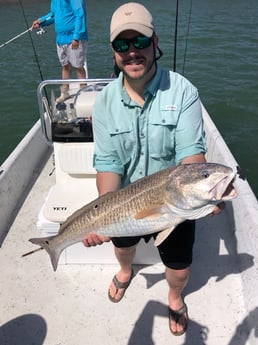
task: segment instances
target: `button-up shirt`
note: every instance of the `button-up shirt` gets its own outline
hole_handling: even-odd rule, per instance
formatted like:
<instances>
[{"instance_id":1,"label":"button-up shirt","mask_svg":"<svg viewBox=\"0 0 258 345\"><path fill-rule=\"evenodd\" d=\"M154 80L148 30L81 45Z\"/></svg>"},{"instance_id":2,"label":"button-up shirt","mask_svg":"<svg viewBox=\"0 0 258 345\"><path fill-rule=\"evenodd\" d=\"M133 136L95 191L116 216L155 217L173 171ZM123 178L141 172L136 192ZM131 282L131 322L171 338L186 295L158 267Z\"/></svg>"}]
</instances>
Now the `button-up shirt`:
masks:
<instances>
[{"instance_id":1,"label":"button-up shirt","mask_svg":"<svg viewBox=\"0 0 258 345\"><path fill-rule=\"evenodd\" d=\"M123 85L123 73L121 72L118 79L114 80L101 91L96 100L93 111L94 155L94 165L96 170L100 172L113 172L121 175L123 186L145 176L178 164L186 157L206 152L201 106L197 90L189 81L179 74L158 67L155 76L146 87L144 97L145 101L142 107L130 98Z\"/></svg>"}]
</instances>

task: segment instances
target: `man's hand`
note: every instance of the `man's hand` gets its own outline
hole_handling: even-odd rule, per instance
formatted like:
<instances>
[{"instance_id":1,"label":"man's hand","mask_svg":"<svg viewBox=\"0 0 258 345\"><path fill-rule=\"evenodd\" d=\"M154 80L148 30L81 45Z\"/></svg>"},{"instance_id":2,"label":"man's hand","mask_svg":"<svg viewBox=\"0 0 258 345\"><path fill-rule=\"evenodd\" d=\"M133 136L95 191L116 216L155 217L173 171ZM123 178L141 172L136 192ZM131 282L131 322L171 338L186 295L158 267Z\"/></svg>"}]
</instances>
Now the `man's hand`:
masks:
<instances>
[{"instance_id":1,"label":"man's hand","mask_svg":"<svg viewBox=\"0 0 258 345\"><path fill-rule=\"evenodd\" d=\"M87 237L83 240L83 244L87 247L89 247L103 244L105 242L109 242L111 238L104 236L93 233L89 233Z\"/></svg>"},{"instance_id":2,"label":"man's hand","mask_svg":"<svg viewBox=\"0 0 258 345\"><path fill-rule=\"evenodd\" d=\"M38 19L36 20L32 23L32 29L38 29L40 27L40 23Z\"/></svg>"},{"instance_id":3,"label":"man's hand","mask_svg":"<svg viewBox=\"0 0 258 345\"><path fill-rule=\"evenodd\" d=\"M225 202L220 202L222 203L217 204L214 209L212 213L211 212L210 216L218 215L221 211L225 209Z\"/></svg>"},{"instance_id":4,"label":"man's hand","mask_svg":"<svg viewBox=\"0 0 258 345\"><path fill-rule=\"evenodd\" d=\"M76 50L77 49L79 48L79 41L77 40L72 40L72 49Z\"/></svg>"}]
</instances>

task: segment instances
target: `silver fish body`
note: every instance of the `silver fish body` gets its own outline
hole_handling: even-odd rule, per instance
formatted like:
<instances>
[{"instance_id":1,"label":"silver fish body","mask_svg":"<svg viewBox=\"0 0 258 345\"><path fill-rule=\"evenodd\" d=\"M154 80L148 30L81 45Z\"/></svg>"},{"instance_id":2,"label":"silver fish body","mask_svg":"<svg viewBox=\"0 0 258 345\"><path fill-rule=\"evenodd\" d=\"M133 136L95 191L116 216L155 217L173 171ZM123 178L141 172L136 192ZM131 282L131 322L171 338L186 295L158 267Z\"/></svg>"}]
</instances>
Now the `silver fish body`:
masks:
<instances>
[{"instance_id":1,"label":"silver fish body","mask_svg":"<svg viewBox=\"0 0 258 345\"><path fill-rule=\"evenodd\" d=\"M59 256L65 248L86 238L87 234L91 232L111 237L138 236L159 232L154 244L159 245L171 232L177 225L187 219L197 219L203 217L212 212L215 205L224 200L230 200L237 196L232 183L235 177L231 168L216 163L196 163L182 165L164 170L141 179L117 191L108 193L94 200L71 215L62 225L58 234L50 237L29 239L33 244L37 244L49 253L54 271L57 267Z\"/></svg>"}]
</instances>

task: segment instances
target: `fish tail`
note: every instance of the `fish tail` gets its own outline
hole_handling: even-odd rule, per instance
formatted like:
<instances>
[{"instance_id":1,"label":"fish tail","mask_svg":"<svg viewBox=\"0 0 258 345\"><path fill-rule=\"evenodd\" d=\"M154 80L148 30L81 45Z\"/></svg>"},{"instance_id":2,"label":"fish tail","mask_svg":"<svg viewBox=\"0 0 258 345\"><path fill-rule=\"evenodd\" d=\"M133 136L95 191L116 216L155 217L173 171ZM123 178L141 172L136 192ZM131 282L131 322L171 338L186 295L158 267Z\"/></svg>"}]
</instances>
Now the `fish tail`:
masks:
<instances>
[{"instance_id":1,"label":"fish tail","mask_svg":"<svg viewBox=\"0 0 258 345\"><path fill-rule=\"evenodd\" d=\"M63 248L57 246L53 246L52 240L54 236L48 236L50 237L33 238L29 239L30 242L34 244L38 245L42 248L46 250L50 257L51 261L54 271L56 271L58 263L59 258L63 250Z\"/></svg>"}]
</instances>

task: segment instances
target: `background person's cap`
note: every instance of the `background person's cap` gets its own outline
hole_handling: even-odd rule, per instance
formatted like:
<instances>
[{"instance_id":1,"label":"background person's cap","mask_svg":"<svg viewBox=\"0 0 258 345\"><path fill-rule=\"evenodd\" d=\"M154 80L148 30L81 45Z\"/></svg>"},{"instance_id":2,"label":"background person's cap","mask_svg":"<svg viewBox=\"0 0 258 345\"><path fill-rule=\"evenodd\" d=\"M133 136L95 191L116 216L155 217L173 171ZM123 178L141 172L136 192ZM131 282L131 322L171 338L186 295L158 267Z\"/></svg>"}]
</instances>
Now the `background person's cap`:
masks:
<instances>
[{"instance_id":1,"label":"background person's cap","mask_svg":"<svg viewBox=\"0 0 258 345\"><path fill-rule=\"evenodd\" d=\"M154 24L152 16L148 10L142 5L134 2L130 2L125 4L121 6L114 12L111 20L110 29L110 42L113 42L116 37L122 32L126 30L134 30L138 32L147 37L152 37L154 29Z\"/></svg>"}]
</instances>

